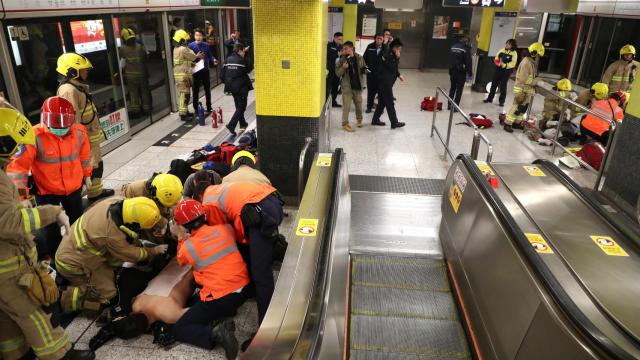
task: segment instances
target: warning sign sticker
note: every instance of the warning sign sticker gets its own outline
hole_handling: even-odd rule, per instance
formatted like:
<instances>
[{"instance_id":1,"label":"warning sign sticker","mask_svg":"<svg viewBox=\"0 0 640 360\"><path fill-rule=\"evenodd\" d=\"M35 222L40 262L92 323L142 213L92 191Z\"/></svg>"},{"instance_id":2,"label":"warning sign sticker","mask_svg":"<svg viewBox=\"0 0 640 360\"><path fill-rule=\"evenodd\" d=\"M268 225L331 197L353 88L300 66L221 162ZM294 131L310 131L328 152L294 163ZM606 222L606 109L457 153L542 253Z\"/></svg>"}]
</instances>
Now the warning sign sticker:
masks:
<instances>
[{"instance_id":1,"label":"warning sign sticker","mask_svg":"<svg viewBox=\"0 0 640 360\"><path fill-rule=\"evenodd\" d=\"M531 176L538 177L543 177L547 175L537 166L523 166L526 172Z\"/></svg>"},{"instance_id":2,"label":"warning sign sticker","mask_svg":"<svg viewBox=\"0 0 640 360\"><path fill-rule=\"evenodd\" d=\"M299 236L316 236L317 231L318 219L300 219L297 226L296 235Z\"/></svg>"},{"instance_id":3,"label":"warning sign sticker","mask_svg":"<svg viewBox=\"0 0 640 360\"><path fill-rule=\"evenodd\" d=\"M316 163L316 166L325 167L327 167L331 166L332 160L332 154L330 153L319 153Z\"/></svg>"},{"instance_id":4,"label":"warning sign sticker","mask_svg":"<svg viewBox=\"0 0 640 360\"><path fill-rule=\"evenodd\" d=\"M529 241L536 252L543 254L552 254L554 253L547 242L544 239L540 234L529 233L525 233L526 236Z\"/></svg>"},{"instance_id":5,"label":"warning sign sticker","mask_svg":"<svg viewBox=\"0 0 640 360\"><path fill-rule=\"evenodd\" d=\"M467 184L467 181L464 175L461 170L457 167L454 173L454 180L458 187L461 192L464 192L465 189Z\"/></svg>"},{"instance_id":6,"label":"warning sign sticker","mask_svg":"<svg viewBox=\"0 0 640 360\"><path fill-rule=\"evenodd\" d=\"M484 161L480 161L476 160L476 164L480 171L486 176L486 175L490 175L495 176L495 172L493 170L488 164L488 163Z\"/></svg>"},{"instance_id":7,"label":"warning sign sticker","mask_svg":"<svg viewBox=\"0 0 640 360\"><path fill-rule=\"evenodd\" d=\"M617 244L614 239L608 236L590 236L593 241L609 256L622 256L626 257L629 256L624 249Z\"/></svg>"},{"instance_id":8,"label":"warning sign sticker","mask_svg":"<svg viewBox=\"0 0 640 360\"><path fill-rule=\"evenodd\" d=\"M450 188L450 193L449 198L450 202L455 213L457 214L460 204L462 200L462 192L459 186L455 184Z\"/></svg>"}]
</instances>

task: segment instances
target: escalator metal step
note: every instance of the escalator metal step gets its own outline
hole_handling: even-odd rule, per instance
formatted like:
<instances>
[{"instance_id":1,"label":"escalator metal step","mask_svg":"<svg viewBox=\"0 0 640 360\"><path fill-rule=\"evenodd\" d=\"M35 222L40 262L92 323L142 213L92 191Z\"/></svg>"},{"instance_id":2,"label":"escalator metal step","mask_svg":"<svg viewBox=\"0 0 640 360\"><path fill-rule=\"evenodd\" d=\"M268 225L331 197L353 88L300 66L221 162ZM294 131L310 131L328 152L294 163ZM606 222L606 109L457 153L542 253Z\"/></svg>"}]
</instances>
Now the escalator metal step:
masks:
<instances>
[{"instance_id":1,"label":"escalator metal step","mask_svg":"<svg viewBox=\"0 0 640 360\"><path fill-rule=\"evenodd\" d=\"M432 291L449 292L449 287L443 260L423 258L409 258L374 256L359 255L353 256L352 271L352 285L379 288L392 288L414 290Z\"/></svg>"},{"instance_id":2,"label":"escalator metal step","mask_svg":"<svg viewBox=\"0 0 640 360\"><path fill-rule=\"evenodd\" d=\"M369 351L361 350L352 350L350 360L386 360L390 359L399 360L448 360L452 358L447 357L435 356L423 355L403 354L393 353L395 354L373 352Z\"/></svg>"},{"instance_id":3,"label":"escalator metal step","mask_svg":"<svg viewBox=\"0 0 640 360\"><path fill-rule=\"evenodd\" d=\"M388 354L390 359L395 354L401 354L427 356L446 359L466 359L470 357L465 340L465 334L460 324L455 321L368 316L362 315L351 315L351 349Z\"/></svg>"}]
</instances>

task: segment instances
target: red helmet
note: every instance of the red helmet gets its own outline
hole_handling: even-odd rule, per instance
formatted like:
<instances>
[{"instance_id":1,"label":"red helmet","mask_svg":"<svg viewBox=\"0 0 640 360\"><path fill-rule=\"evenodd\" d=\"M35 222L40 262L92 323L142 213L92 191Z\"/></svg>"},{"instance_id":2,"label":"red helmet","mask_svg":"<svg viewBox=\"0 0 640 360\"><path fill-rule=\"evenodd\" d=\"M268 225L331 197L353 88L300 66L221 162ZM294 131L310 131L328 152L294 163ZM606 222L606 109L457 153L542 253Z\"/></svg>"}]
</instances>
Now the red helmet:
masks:
<instances>
[{"instance_id":1,"label":"red helmet","mask_svg":"<svg viewBox=\"0 0 640 360\"><path fill-rule=\"evenodd\" d=\"M71 127L75 120L75 111L73 105L67 99L57 96L50 97L45 100L42 107L41 118L41 122L48 127L58 129Z\"/></svg>"},{"instance_id":2,"label":"red helmet","mask_svg":"<svg viewBox=\"0 0 640 360\"><path fill-rule=\"evenodd\" d=\"M174 212L174 216L176 221L179 225L184 225L189 223L205 215L205 211L201 203L191 199L187 199L189 200L184 200L177 204Z\"/></svg>"}]
</instances>

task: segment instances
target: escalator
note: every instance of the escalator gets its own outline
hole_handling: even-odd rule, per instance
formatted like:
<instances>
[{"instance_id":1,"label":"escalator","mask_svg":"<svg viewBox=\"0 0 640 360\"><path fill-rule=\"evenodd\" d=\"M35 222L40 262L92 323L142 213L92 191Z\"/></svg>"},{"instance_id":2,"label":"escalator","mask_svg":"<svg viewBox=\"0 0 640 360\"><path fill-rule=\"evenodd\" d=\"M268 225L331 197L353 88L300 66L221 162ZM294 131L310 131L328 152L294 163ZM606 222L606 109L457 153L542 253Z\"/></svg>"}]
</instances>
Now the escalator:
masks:
<instances>
[{"instance_id":1,"label":"escalator","mask_svg":"<svg viewBox=\"0 0 640 360\"><path fill-rule=\"evenodd\" d=\"M640 283L633 281L640 272L640 233L636 224L626 221L606 199L580 189L557 166L541 160L533 164L477 164L464 154L457 158L444 181L377 177L349 176L343 154L339 148L333 155L330 167L312 167L297 224L318 224L312 236L297 232L290 243L267 316L243 359L531 359L640 359Z\"/></svg>"}]
</instances>

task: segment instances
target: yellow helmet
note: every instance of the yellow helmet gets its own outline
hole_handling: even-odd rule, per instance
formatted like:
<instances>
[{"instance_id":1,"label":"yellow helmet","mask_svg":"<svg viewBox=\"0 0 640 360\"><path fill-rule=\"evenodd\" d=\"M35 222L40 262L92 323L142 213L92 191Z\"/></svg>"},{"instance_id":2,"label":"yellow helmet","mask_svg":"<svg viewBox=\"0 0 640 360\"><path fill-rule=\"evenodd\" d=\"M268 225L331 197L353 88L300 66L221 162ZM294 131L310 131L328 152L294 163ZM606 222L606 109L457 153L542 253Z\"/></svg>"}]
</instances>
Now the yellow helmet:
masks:
<instances>
[{"instance_id":1,"label":"yellow helmet","mask_svg":"<svg viewBox=\"0 0 640 360\"><path fill-rule=\"evenodd\" d=\"M620 56L627 55L625 54L630 54L634 56L635 58L636 52L635 48L633 45L627 44L628 45L624 45L620 50Z\"/></svg>"},{"instance_id":2,"label":"yellow helmet","mask_svg":"<svg viewBox=\"0 0 640 360\"><path fill-rule=\"evenodd\" d=\"M187 42L190 38L190 35L184 30L182 29L180 29L174 32L173 40L177 43L181 43L183 41Z\"/></svg>"},{"instance_id":3,"label":"yellow helmet","mask_svg":"<svg viewBox=\"0 0 640 360\"><path fill-rule=\"evenodd\" d=\"M30 122L27 118L15 109L7 108L0 108L0 157L8 158L15 154L20 145L30 145L35 144L35 135Z\"/></svg>"},{"instance_id":4,"label":"yellow helmet","mask_svg":"<svg viewBox=\"0 0 640 360\"><path fill-rule=\"evenodd\" d=\"M182 196L183 186L180 179L177 176L169 174L158 174L153 179L151 183L151 191L153 196L164 206L168 208L173 206L179 202Z\"/></svg>"},{"instance_id":5,"label":"yellow helmet","mask_svg":"<svg viewBox=\"0 0 640 360\"><path fill-rule=\"evenodd\" d=\"M255 165L256 161L255 156L251 153L248 151L242 150L244 151L240 151L235 154L232 159L232 165L235 165L236 161L241 158L244 157L249 158Z\"/></svg>"},{"instance_id":6,"label":"yellow helmet","mask_svg":"<svg viewBox=\"0 0 640 360\"><path fill-rule=\"evenodd\" d=\"M125 199L123 202L123 222L126 224L138 224L141 229L151 229L157 224L160 219L160 212L155 202L149 198L143 197L134 197L136 198Z\"/></svg>"},{"instance_id":7,"label":"yellow helmet","mask_svg":"<svg viewBox=\"0 0 640 360\"><path fill-rule=\"evenodd\" d=\"M121 36L124 41L128 41L130 39L135 37L136 35L134 31L130 28L123 28L122 30L121 28L120 34Z\"/></svg>"},{"instance_id":8,"label":"yellow helmet","mask_svg":"<svg viewBox=\"0 0 640 360\"><path fill-rule=\"evenodd\" d=\"M591 93L595 98L597 100L601 100L607 98L609 91L608 85L603 83L598 82L594 84L591 88Z\"/></svg>"},{"instance_id":9,"label":"yellow helmet","mask_svg":"<svg viewBox=\"0 0 640 360\"><path fill-rule=\"evenodd\" d=\"M556 83L556 88L561 91L571 91L572 89L572 84L570 80L565 78L563 78Z\"/></svg>"},{"instance_id":10,"label":"yellow helmet","mask_svg":"<svg viewBox=\"0 0 640 360\"><path fill-rule=\"evenodd\" d=\"M70 79L74 79L78 78L80 70L85 69L92 69L92 65L88 58L82 55L75 53L65 53L60 56L57 61L57 66L56 71L61 75L66 77Z\"/></svg>"},{"instance_id":11,"label":"yellow helmet","mask_svg":"<svg viewBox=\"0 0 640 360\"><path fill-rule=\"evenodd\" d=\"M545 50L544 45L539 42L533 42L528 48L528 50L531 56L537 56L535 55L544 56Z\"/></svg>"}]
</instances>

